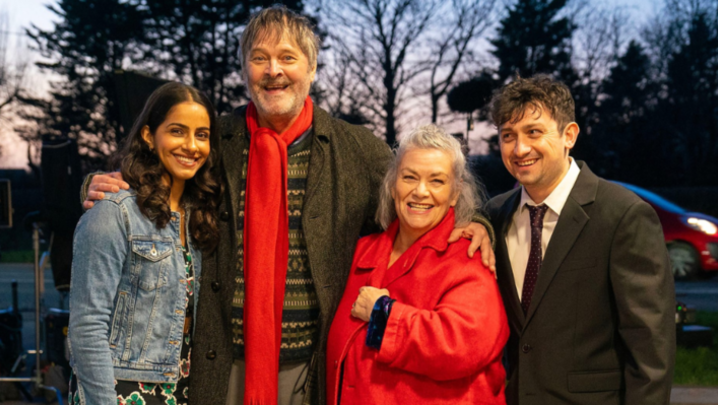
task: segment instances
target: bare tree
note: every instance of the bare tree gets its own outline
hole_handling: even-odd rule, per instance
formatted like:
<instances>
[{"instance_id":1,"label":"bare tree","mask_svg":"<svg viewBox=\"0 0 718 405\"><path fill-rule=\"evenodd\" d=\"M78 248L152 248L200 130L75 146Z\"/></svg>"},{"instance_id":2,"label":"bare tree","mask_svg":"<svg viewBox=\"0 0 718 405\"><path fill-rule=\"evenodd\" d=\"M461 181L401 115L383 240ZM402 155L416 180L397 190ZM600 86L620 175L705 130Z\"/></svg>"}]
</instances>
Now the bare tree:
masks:
<instances>
[{"instance_id":1,"label":"bare tree","mask_svg":"<svg viewBox=\"0 0 718 405\"><path fill-rule=\"evenodd\" d=\"M573 61L578 74L583 82L597 83L608 74L611 66L615 63L616 58L625 47L628 36L629 18L625 9L620 7L602 8L595 6L587 5L575 17L574 21L577 27L574 33L574 52Z\"/></svg>"},{"instance_id":2,"label":"bare tree","mask_svg":"<svg viewBox=\"0 0 718 405\"><path fill-rule=\"evenodd\" d=\"M20 56L20 51L10 59L8 56L8 45L10 32L9 29L9 16L6 11L0 10L0 115L10 107L18 98L23 90L24 79L28 64L26 59ZM20 49L23 44L19 39L17 48Z\"/></svg>"},{"instance_id":3,"label":"bare tree","mask_svg":"<svg viewBox=\"0 0 718 405\"><path fill-rule=\"evenodd\" d=\"M437 13L446 16L440 25L444 29L437 29L435 35L429 42L433 44L430 55L428 55L430 68L429 95L431 102L431 119L433 124L437 122L439 111L439 101L455 83L457 73L468 56L472 56L472 43L493 23L492 16L496 0L453 0L445 5L443 12Z\"/></svg>"},{"instance_id":4,"label":"bare tree","mask_svg":"<svg viewBox=\"0 0 718 405\"><path fill-rule=\"evenodd\" d=\"M19 98L22 97L25 90L25 77L28 66L28 61L21 51L26 46L20 36L16 45L14 55L10 55L9 43L11 34L9 20L9 14L4 10L0 10L0 125L3 131L11 129L11 118L16 116L9 114L15 107ZM0 144L0 157L3 153L3 149ZM7 139L7 135L3 138Z\"/></svg>"},{"instance_id":5,"label":"bare tree","mask_svg":"<svg viewBox=\"0 0 718 405\"><path fill-rule=\"evenodd\" d=\"M618 58L624 48L630 26L627 12L625 8L617 7L608 8L584 3L571 17L576 28L573 37L573 49L572 62L576 75L577 82L573 84L573 91L577 101L577 114L581 122L582 130L590 137L594 125L598 120L597 109L604 79L609 74L611 67L615 65Z\"/></svg>"},{"instance_id":6,"label":"bare tree","mask_svg":"<svg viewBox=\"0 0 718 405\"><path fill-rule=\"evenodd\" d=\"M679 51L683 44L688 41L688 32L691 20L703 12L713 16L713 20L718 20L718 2L714 0L664 0L662 10L653 17L641 30L641 40L646 47L646 51L650 55L654 71L653 75L658 81L666 78L669 63L673 54ZM661 95L666 96L665 92Z\"/></svg>"},{"instance_id":7,"label":"bare tree","mask_svg":"<svg viewBox=\"0 0 718 405\"><path fill-rule=\"evenodd\" d=\"M326 52L320 57L323 59L322 68L318 71L319 79L312 89L313 98L321 100L324 107L333 116L354 124L367 126L374 131L378 129L376 123L369 119L365 113L367 106L367 99L360 83L354 79L351 72L352 58L343 53L347 50L337 48L335 52Z\"/></svg>"},{"instance_id":8,"label":"bare tree","mask_svg":"<svg viewBox=\"0 0 718 405\"><path fill-rule=\"evenodd\" d=\"M334 0L326 3L324 20L330 33L328 40L332 52L356 83L352 91L343 95L353 107L379 126L383 126L387 143L393 144L400 129L399 120L403 112L402 105L407 96L411 95L411 82L429 68L428 63L421 56L420 48L433 16L441 3L437 0Z\"/></svg>"}]
</instances>

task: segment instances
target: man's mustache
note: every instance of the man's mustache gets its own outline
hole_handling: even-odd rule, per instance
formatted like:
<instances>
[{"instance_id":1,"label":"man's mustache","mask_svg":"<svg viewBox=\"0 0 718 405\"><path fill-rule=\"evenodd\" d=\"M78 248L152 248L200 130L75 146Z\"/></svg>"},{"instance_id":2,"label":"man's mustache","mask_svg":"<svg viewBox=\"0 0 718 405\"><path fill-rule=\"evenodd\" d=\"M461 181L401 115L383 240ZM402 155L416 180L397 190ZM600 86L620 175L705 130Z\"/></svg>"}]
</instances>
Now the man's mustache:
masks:
<instances>
[{"instance_id":1,"label":"man's mustache","mask_svg":"<svg viewBox=\"0 0 718 405\"><path fill-rule=\"evenodd\" d=\"M264 79L259 82L259 86L262 87L281 87L288 86L292 84L292 81L285 79L281 80Z\"/></svg>"}]
</instances>

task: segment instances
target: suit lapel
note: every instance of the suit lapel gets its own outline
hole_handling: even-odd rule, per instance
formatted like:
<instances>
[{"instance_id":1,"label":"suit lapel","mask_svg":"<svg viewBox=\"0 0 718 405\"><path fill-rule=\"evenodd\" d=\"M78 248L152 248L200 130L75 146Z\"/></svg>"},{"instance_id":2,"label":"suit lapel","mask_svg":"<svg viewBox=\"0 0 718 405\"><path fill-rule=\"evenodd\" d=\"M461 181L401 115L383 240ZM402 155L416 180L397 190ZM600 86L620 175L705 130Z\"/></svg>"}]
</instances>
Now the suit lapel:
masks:
<instances>
[{"instance_id":1,"label":"suit lapel","mask_svg":"<svg viewBox=\"0 0 718 405\"><path fill-rule=\"evenodd\" d=\"M598 184L598 179L583 162L578 162L581 172L564 206L550 241L540 269L524 327L530 322L558 269L573 246L577 238L590 218L584 210L583 206L591 203L595 200Z\"/></svg>"},{"instance_id":2,"label":"suit lapel","mask_svg":"<svg viewBox=\"0 0 718 405\"><path fill-rule=\"evenodd\" d=\"M497 233L496 257L497 265L497 276L507 312L509 311L509 319L511 323L517 323L511 326L517 330L521 330L524 323L524 314L520 304L520 300L517 292L516 285L506 242L506 236L513 219L513 215L518 207L520 200L521 193L519 188L509 197L503 205L496 223L500 226Z\"/></svg>"}]
</instances>

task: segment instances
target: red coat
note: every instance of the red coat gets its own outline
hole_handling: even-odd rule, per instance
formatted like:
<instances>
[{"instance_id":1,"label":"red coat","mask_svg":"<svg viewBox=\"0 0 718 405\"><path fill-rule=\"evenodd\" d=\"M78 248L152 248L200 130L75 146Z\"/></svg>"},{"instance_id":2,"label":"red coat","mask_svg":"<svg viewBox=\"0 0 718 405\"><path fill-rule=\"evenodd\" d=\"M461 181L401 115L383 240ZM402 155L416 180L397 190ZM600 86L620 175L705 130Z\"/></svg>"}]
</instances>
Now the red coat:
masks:
<instances>
[{"instance_id":1,"label":"red coat","mask_svg":"<svg viewBox=\"0 0 718 405\"><path fill-rule=\"evenodd\" d=\"M454 217L452 209L440 224L417 241L387 270L387 265L398 228L397 220L385 232L368 236L359 241L347 285L330 330L327 351L327 399L329 404L337 404L342 362L344 366L340 405L367 404L504 404L505 371L501 363L502 350L509 336L508 324L494 275L482 265L479 253L471 260L467 254L469 241L464 239L449 245L447 239L454 226ZM388 321L380 351L366 347L365 341L368 324L349 314L361 286L387 288L395 301Z\"/></svg>"}]
</instances>

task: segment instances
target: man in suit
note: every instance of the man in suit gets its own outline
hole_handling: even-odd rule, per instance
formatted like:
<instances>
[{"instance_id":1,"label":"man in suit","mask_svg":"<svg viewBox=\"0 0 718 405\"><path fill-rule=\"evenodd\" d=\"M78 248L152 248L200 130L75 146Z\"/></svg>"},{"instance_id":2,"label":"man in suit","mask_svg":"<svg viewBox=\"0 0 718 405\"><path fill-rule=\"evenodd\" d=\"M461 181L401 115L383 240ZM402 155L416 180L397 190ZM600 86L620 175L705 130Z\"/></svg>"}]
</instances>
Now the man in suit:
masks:
<instances>
[{"instance_id":1,"label":"man in suit","mask_svg":"<svg viewBox=\"0 0 718 405\"><path fill-rule=\"evenodd\" d=\"M509 383L507 389L508 405L611 404L645 405L669 403L675 353L674 285L659 219L653 209L634 194L593 174L585 163L576 161L568 155L578 139L579 127L574 121L574 102L567 86L546 76L538 75L531 78L518 78L497 92L492 101L492 118L499 130L502 161L522 187L493 198L487 208L497 234L497 276L510 324L511 336L507 345Z\"/></svg>"}]
</instances>

